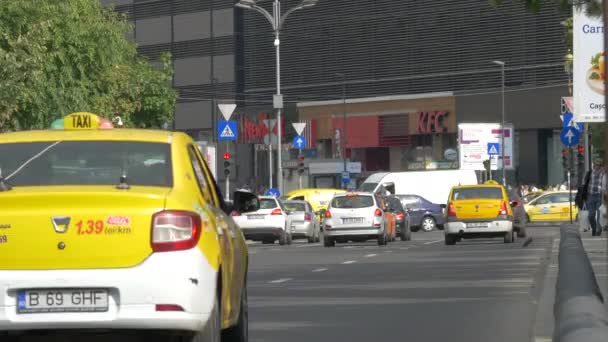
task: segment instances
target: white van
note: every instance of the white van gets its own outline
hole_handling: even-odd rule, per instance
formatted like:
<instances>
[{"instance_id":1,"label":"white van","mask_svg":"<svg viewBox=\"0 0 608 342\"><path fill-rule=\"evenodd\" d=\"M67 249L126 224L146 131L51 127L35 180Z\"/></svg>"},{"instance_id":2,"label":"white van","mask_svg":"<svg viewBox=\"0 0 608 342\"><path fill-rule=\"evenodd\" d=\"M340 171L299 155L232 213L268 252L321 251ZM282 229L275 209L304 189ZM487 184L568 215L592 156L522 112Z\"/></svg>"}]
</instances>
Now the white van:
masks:
<instances>
[{"instance_id":1,"label":"white van","mask_svg":"<svg viewBox=\"0 0 608 342\"><path fill-rule=\"evenodd\" d=\"M360 186L358 191L365 192L381 193L383 191L387 191L393 194L413 194L421 196L430 201L437 204L446 204L450 191L453 186L462 185L473 185L479 183L476 174L474 170L438 170L436 171L415 171L375 173L368 177Z\"/></svg>"}]
</instances>

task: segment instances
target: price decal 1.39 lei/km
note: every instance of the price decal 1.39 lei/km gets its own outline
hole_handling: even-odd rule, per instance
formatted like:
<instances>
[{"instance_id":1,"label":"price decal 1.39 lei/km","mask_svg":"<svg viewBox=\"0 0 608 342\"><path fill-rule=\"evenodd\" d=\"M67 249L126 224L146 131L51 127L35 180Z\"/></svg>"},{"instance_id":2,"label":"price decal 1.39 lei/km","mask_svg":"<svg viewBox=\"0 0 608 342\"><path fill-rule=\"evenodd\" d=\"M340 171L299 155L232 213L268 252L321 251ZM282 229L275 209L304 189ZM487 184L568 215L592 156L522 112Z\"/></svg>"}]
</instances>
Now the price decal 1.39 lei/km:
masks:
<instances>
[{"instance_id":1,"label":"price decal 1.39 lei/km","mask_svg":"<svg viewBox=\"0 0 608 342\"><path fill-rule=\"evenodd\" d=\"M108 291L105 289L42 289L40 290L23 290L18 292L17 305L18 313L42 313L65 312L104 312L108 311Z\"/></svg>"}]
</instances>

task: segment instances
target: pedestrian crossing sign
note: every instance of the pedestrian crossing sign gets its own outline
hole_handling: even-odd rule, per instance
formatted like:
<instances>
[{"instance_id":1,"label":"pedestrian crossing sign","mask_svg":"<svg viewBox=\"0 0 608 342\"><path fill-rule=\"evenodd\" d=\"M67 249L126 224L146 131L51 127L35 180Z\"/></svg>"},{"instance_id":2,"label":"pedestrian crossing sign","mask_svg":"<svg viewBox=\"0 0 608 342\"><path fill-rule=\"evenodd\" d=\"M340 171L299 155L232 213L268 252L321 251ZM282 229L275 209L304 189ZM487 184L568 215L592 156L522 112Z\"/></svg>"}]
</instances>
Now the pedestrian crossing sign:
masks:
<instances>
[{"instance_id":1,"label":"pedestrian crossing sign","mask_svg":"<svg viewBox=\"0 0 608 342\"><path fill-rule=\"evenodd\" d=\"M217 129L218 141L230 141L237 140L238 136L237 121L219 121Z\"/></svg>"},{"instance_id":2,"label":"pedestrian crossing sign","mask_svg":"<svg viewBox=\"0 0 608 342\"><path fill-rule=\"evenodd\" d=\"M498 155L500 152L500 144L498 143L488 143L487 150L487 154L491 156L496 155Z\"/></svg>"}]
</instances>

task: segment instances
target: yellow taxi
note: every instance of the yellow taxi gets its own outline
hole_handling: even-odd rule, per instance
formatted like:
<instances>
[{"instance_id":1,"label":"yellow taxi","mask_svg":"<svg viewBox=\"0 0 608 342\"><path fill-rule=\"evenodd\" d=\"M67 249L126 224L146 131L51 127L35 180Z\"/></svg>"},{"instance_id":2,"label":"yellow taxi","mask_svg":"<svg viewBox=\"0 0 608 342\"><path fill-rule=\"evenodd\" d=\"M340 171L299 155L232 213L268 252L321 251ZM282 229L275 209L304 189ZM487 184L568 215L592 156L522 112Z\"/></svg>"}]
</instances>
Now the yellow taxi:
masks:
<instances>
[{"instance_id":1,"label":"yellow taxi","mask_svg":"<svg viewBox=\"0 0 608 342\"><path fill-rule=\"evenodd\" d=\"M230 216L232 209L242 212L258 210L259 202L254 194L236 191L233 204L227 204L193 140L187 134L159 130L115 129L110 122L90 113L72 113L52 126L56 129L0 134L0 323L0 338L42 329L76 329L154 331L172 331L189 341L247 341L248 325L246 280L248 253L243 234Z\"/></svg>"},{"instance_id":2,"label":"yellow taxi","mask_svg":"<svg viewBox=\"0 0 608 342\"><path fill-rule=\"evenodd\" d=\"M286 200L304 200L308 202L312 206L315 213L323 215L322 211L327 209L330 202L336 194L341 194L346 192L346 190L340 189L325 189L310 188L306 189L302 189L296 190L289 192L286 196Z\"/></svg>"},{"instance_id":3,"label":"yellow taxi","mask_svg":"<svg viewBox=\"0 0 608 342\"><path fill-rule=\"evenodd\" d=\"M445 245L453 245L461 239L495 237L503 237L505 243L510 243L514 241L513 226L513 211L512 207L516 203L510 203L506 189L494 180L478 185L456 186L451 189L448 200L446 223L444 227Z\"/></svg>"},{"instance_id":4,"label":"yellow taxi","mask_svg":"<svg viewBox=\"0 0 608 342\"><path fill-rule=\"evenodd\" d=\"M578 208L574 203L574 199L576 195L576 191L573 191L572 198L572 204L570 204L570 193L567 191L549 191L551 192L546 192L533 199L524 206L528 215L528 221L531 222L567 221L570 219L570 206L572 209L572 218L575 219L578 214Z\"/></svg>"}]
</instances>

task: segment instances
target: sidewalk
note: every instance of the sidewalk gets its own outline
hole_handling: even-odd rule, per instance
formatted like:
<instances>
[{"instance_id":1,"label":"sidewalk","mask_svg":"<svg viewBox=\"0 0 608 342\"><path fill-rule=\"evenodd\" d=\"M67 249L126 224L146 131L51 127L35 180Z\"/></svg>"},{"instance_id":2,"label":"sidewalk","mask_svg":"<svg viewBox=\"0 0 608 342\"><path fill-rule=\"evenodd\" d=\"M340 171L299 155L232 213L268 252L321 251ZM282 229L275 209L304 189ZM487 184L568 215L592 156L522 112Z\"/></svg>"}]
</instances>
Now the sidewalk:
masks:
<instances>
[{"instance_id":1,"label":"sidewalk","mask_svg":"<svg viewBox=\"0 0 608 342\"><path fill-rule=\"evenodd\" d=\"M604 304L608 309L608 232L604 231L601 237L592 237L590 232L581 232L581 237L583 245L591 263L600 289L604 298Z\"/></svg>"}]
</instances>

